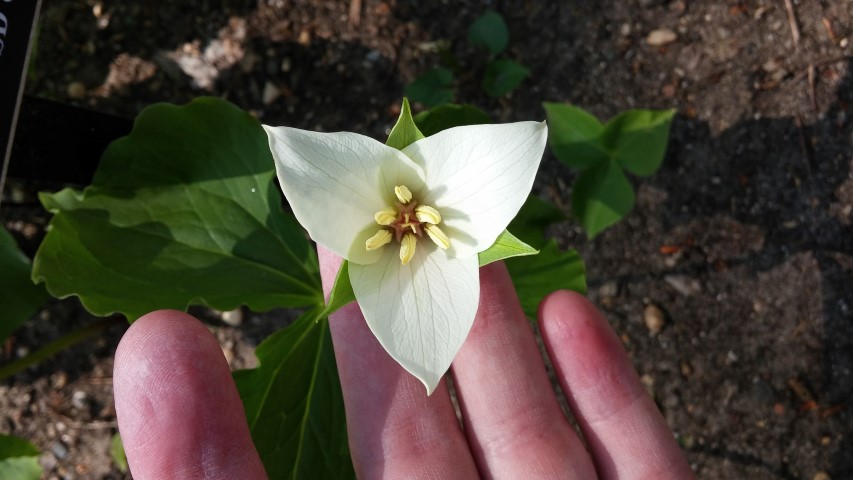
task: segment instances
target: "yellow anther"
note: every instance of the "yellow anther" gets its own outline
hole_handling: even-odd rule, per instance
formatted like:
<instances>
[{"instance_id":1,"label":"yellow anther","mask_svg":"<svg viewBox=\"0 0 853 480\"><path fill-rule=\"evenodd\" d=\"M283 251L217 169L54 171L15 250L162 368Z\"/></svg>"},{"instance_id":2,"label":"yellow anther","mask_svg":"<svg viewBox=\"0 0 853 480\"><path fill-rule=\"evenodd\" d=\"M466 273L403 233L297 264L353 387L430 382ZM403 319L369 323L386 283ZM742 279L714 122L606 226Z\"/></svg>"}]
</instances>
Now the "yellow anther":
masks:
<instances>
[{"instance_id":1,"label":"yellow anther","mask_svg":"<svg viewBox=\"0 0 853 480\"><path fill-rule=\"evenodd\" d=\"M367 240L365 246L367 251L375 250L387 244L392 240L393 236L391 232L385 229L381 229L373 236Z\"/></svg>"},{"instance_id":2,"label":"yellow anther","mask_svg":"<svg viewBox=\"0 0 853 480\"><path fill-rule=\"evenodd\" d=\"M399 201L403 204L407 204L412 198L412 194L410 190L404 185L395 186L394 190L395 194Z\"/></svg>"},{"instance_id":3,"label":"yellow anther","mask_svg":"<svg viewBox=\"0 0 853 480\"><path fill-rule=\"evenodd\" d=\"M400 254L401 264L404 265L408 264L414 256L417 238L414 234L410 233L406 233L403 237L401 241Z\"/></svg>"},{"instance_id":4,"label":"yellow anther","mask_svg":"<svg viewBox=\"0 0 853 480\"><path fill-rule=\"evenodd\" d=\"M418 221L425 223L428 223L436 225L441 222L441 217L438 211L430 206L424 205L420 205L416 207L415 211Z\"/></svg>"},{"instance_id":5,"label":"yellow anther","mask_svg":"<svg viewBox=\"0 0 853 480\"><path fill-rule=\"evenodd\" d=\"M395 222L397 218L397 214L393 211L389 210L384 210L376 213L375 216L375 221L380 225L386 226L391 224Z\"/></svg>"},{"instance_id":6,"label":"yellow anther","mask_svg":"<svg viewBox=\"0 0 853 480\"><path fill-rule=\"evenodd\" d=\"M450 241L448 236L437 226L432 224L426 224L424 228L427 234L432 241L442 249L448 249L450 245Z\"/></svg>"}]
</instances>

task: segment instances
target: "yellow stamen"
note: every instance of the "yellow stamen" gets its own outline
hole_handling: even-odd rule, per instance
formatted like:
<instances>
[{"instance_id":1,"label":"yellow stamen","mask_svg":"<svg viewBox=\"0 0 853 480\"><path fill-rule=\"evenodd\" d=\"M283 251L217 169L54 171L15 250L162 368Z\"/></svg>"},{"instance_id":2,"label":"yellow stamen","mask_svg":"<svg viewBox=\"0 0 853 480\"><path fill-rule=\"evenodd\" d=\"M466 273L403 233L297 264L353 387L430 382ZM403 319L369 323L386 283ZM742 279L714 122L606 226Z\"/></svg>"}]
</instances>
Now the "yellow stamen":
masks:
<instances>
[{"instance_id":1,"label":"yellow stamen","mask_svg":"<svg viewBox=\"0 0 853 480\"><path fill-rule=\"evenodd\" d=\"M414 234L410 233L406 233L403 237L401 241L400 254L401 264L404 265L408 264L414 256L417 238Z\"/></svg>"},{"instance_id":2,"label":"yellow stamen","mask_svg":"<svg viewBox=\"0 0 853 480\"><path fill-rule=\"evenodd\" d=\"M399 201L403 204L407 204L412 198L412 194L410 190L404 185L395 186L394 190L395 194Z\"/></svg>"},{"instance_id":3,"label":"yellow stamen","mask_svg":"<svg viewBox=\"0 0 853 480\"><path fill-rule=\"evenodd\" d=\"M397 218L397 214L393 211L389 210L384 210L376 213L375 216L375 221L380 225L386 226L391 224L395 222Z\"/></svg>"},{"instance_id":4,"label":"yellow stamen","mask_svg":"<svg viewBox=\"0 0 853 480\"><path fill-rule=\"evenodd\" d=\"M416 207L415 211L417 219L421 222L428 223L436 225L441 222L441 217L438 211L430 206L424 205L420 205Z\"/></svg>"},{"instance_id":5,"label":"yellow stamen","mask_svg":"<svg viewBox=\"0 0 853 480\"><path fill-rule=\"evenodd\" d=\"M367 240L365 246L367 251L375 250L387 244L392 240L393 236L389 230L381 229L373 236Z\"/></svg>"},{"instance_id":6,"label":"yellow stamen","mask_svg":"<svg viewBox=\"0 0 853 480\"><path fill-rule=\"evenodd\" d=\"M426 224L424 228L427 234L432 241L441 248L445 250L449 248L450 244L449 238L438 226L431 224Z\"/></svg>"}]
</instances>

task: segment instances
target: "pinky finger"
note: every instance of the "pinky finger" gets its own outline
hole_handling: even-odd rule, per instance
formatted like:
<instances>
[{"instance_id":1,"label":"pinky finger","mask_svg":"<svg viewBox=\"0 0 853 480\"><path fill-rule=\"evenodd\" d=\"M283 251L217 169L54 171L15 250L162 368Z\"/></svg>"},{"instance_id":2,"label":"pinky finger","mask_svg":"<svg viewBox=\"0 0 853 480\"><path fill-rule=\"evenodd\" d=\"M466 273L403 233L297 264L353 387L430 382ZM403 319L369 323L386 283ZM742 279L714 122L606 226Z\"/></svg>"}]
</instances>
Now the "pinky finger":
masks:
<instances>
[{"instance_id":1,"label":"pinky finger","mask_svg":"<svg viewBox=\"0 0 853 480\"><path fill-rule=\"evenodd\" d=\"M543 301L539 311L542 336L560 382L589 446L600 479L685 479L694 477L668 426L641 384L621 344L607 322L593 305L581 295L561 290L552 294Z\"/></svg>"}]
</instances>

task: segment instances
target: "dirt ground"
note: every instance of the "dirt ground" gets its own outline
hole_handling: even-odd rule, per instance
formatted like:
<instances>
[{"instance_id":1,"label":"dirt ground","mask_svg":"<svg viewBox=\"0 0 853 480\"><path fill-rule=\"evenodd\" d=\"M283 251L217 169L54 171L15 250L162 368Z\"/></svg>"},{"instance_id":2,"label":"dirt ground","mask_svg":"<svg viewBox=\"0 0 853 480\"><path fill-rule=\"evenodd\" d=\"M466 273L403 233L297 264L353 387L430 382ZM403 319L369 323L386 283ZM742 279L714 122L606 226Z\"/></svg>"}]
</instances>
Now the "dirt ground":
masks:
<instances>
[{"instance_id":1,"label":"dirt ground","mask_svg":"<svg viewBox=\"0 0 853 480\"><path fill-rule=\"evenodd\" d=\"M621 223L590 242L572 221L553 228L562 246L578 248L587 264L590 297L604 310L701 479L853 479L853 213L853 120L853 1L794 0L790 14L783 0L621 0L437 2L358 0L173 1L161 2L45 0L29 93L128 117L154 101L185 102L203 93L221 96L256 114L264 122L320 130L348 130L382 138L393 123L405 84L441 61L437 50L444 44L460 59L457 100L479 105L501 121L544 119L543 101L564 101L579 105L604 119L631 107L677 108L670 147L660 173L639 182L637 208ZM40 446L47 478L126 478L112 463L107 449L116 426L111 394L112 355L123 328L115 327L102 337L79 346L0 384L0 432L24 436ZM494 100L482 94L478 80L484 57L465 43L466 27L489 7L505 15L511 34L509 55L532 69L532 76L508 99ZM51 303L2 348L4 363L92 319L74 299ZM252 365L252 347L281 324L282 315L246 313L235 327L202 310L235 368ZM32 206L33 185L18 181L19 201L4 205L0 218L26 242L47 218ZM560 205L568 205L573 172L547 154L535 191ZM664 323L652 318L656 306Z\"/></svg>"}]
</instances>

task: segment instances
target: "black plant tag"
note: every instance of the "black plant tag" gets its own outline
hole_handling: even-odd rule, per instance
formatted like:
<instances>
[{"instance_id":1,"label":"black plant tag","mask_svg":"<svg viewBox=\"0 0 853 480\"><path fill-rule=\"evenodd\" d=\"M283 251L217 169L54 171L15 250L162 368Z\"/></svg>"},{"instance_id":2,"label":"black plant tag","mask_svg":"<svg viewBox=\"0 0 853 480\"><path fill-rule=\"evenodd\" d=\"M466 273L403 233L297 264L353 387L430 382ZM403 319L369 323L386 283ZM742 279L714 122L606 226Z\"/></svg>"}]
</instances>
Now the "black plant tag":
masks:
<instances>
[{"instance_id":1,"label":"black plant tag","mask_svg":"<svg viewBox=\"0 0 853 480\"><path fill-rule=\"evenodd\" d=\"M26 75L28 57L41 0L0 0L0 154L3 160L0 170L0 188L2 188L2 182L8 162L17 115Z\"/></svg>"}]
</instances>

